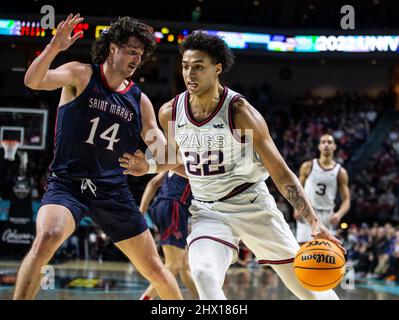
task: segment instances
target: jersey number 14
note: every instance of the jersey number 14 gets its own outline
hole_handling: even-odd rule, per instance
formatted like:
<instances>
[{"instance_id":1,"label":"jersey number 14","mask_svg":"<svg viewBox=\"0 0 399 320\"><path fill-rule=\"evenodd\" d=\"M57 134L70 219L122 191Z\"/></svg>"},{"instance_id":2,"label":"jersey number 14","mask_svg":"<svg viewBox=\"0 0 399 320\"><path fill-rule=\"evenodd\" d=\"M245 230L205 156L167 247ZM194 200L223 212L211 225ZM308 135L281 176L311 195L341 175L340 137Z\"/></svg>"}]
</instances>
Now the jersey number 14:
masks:
<instances>
[{"instance_id":1,"label":"jersey number 14","mask_svg":"<svg viewBox=\"0 0 399 320\"><path fill-rule=\"evenodd\" d=\"M100 134L100 138L104 140L109 141L108 145L106 149L113 151L114 143L117 143L120 139L116 138L120 126L117 122ZM93 122L89 137L85 142L87 143L94 144L94 139L97 128L99 123L100 117L98 117L93 119L89 122Z\"/></svg>"}]
</instances>

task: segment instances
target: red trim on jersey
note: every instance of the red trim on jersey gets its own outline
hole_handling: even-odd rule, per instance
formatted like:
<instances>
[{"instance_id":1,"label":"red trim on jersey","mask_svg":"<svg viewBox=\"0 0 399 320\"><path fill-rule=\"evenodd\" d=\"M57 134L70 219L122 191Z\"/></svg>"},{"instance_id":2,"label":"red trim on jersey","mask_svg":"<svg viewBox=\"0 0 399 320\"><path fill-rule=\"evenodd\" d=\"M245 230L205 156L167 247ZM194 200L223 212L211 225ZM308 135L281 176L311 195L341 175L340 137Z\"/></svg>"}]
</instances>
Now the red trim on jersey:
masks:
<instances>
[{"instance_id":1,"label":"red trim on jersey","mask_svg":"<svg viewBox=\"0 0 399 320\"><path fill-rule=\"evenodd\" d=\"M227 87L224 86L224 90L221 99L220 99L217 107L216 108L208 117L201 121L196 121L193 116L189 107L189 95L188 91L186 92L184 105L185 103L185 109L186 115L190 122L197 126L203 126L214 118L221 108L223 104L228 92Z\"/></svg>"},{"instance_id":2,"label":"red trim on jersey","mask_svg":"<svg viewBox=\"0 0 399 320\"><path fill-rule=\"evenodd\" d=\"M172 105L172 123L173 137L175 134L176 118L177 109L177 105L179 97L179 93L175 98Z\"/></svg>"},{"instance_id":3,"label":"red trim on jersey","mask_svg":"<svg viewBox=\"0 0 399 320\"><path fill-rule=\"evenodd\" d=\"M56 134L57 130L58 118L59 107L58 106L56 113L56 117L54 130L53 145L53 159L50 164L49 167L50 170L51 163L54 161L56 154Z\"/></svg>"},{"instance_id":4,"label":"red trim on jersey","mask_svg":"<svg viewBox=\"0 0 399 320\"><path fill-rule=\"evenodd\" d=\"M218 200L219 201L223 201L235 196L236 195L244 191L253 185L255 184L253 183L244 183L235 188L227 195Z\"/></svg>"},{"instance_id":5,"label":"red trim on jersey","mask_svg":"<svg viewBox=\"0 0 399 320\"><path fill-rule=\"evenodd\" d=\"M124 89L120 91L116 91L112 89L109 85L104 73L103 67L102 63L100 66L100 70L101 78L103 82L103 83L106 87L108 89L116 93L123 94L127 92L131 87L134 83L134 82L129 79L129 83Z\"/></svg>"},{"instance_id":6,"label":"red trim on jersey","mask_svg":"<svg viewBox=\"0 0 399 320\"><path fill-rule=\"evenodd\" d=\"M270 264L277 265L290 263L294 262L294 258L288 258L290 259L278 260L258 260L258 262L257 263L261 265L266 264Z\"/></svg>"},{"instance_id":7,"label":"red trim on jersey","mask_svg":"<svg viewBox=\"0 0 399 320\"><path fill-rule=\"evenodd\" d=\"M255 184L253 183L243 183L232 190L230 193L223 197L217 200L207 201L209 200L202 200L195 198L195 200L206 203L212 203L229 199L235 196L244 191L253 185Z\"/></svg>"},{"instance_id":8,"label":"red trim on jersey","mask_svg":"<svg viewBox=\"0 0 399 320\"><path fill-rule=\"evenodd\" d=\"M198 240L203 239L207 239L215 241L223 244L231 248L236 250L238 253L239 249L235 245L228 242L224 240L217 238L209 236L200 236L195 238L190 242L188 246L190 247L192 243L193 243Z\"/></svg>"},{"instance_id":9,"label":"red trim on jersey","mask_svg":"<svg viewBox=\"0 0 399 320\"><path fill-rule=\"evenodd\" d=\"M179 93L175 98L172 105L172 121L175 122L176 120L176 109L179 97Z\"/></svg>"},{"instance_id":10,"label":"red trim on jersey","mask_svg":"<svg viewBox=\"0 0 399 320\"><path fill-rule=\"evenodd\" d=\"M339 177L342 167L341 165L340 167L337 174L336 178L337 182L337 186L339 187Z\"/></svg>"},{"instance_id":11,"label":"red trim on jersey","mask_svg":"<svg viewBox=\"0 0 399 320\"><path fill-rule=\"evenodd\" d=\"M56 135L58 122L58 118L59 108L58 106L56 113L56 118L54 130L53 145L54 155L55 153L56 137Z\"/></svg>"},{"instance_id":12,"label":"red trim on jersey","mask_svg":"<svg viewBox=\"0 0 399 320\"><path fill-rule=\"evenodd\" d=\"M322 170L327 172L330 171L334 170L335 168L338 164L338 162L335 162L335 164L333 168L327 169L322 166L318 158L317 161L317 162L319 166Z\"/></svg>"},{"instance_id":13,"label":"red trim on jersey","mask_svg":"<svg viewBox=\"0 0 399 320\"><path fill-rule=\"evenodd\" d=\"M245 136L237 136L237 132L234 131L234 129L236 129L233 116L233 104L237 101L242 97L240 94L236 94L231 100L229 104L228 110L229 126L231 132L233 136L238 142L243 143L245 142Z\"/></svg>"},{"instance_id":14,"label":"red trim on jersey","mask_svg":"<svg viewBox=\"0 0 399 320\"><path fill-rule=\"evenodd\" d=\"M191 192L191 188L189 182L187 182L186 186L179 201L181 202L179 203L184 203L184 204L186 203L189 196Z\"/></svg>"},{"instance_id":15,"label":"red trim on jersey","mask_svg":"<svg viewBox=\"0 0 399 320\"><path fill-rule=\"evenodd\" d=\"M163 241L167 239L170 235L170 234L178 230L179 220L179 208L180 210L179 203L175 200L173 200L172 209L172 222L170 227L162 234L161 239Z\"/></svg>"},{"instance_id":16,"label":"red trim on jersey","mask_svg":"<svg viewBox=\"0 0 399 320\"><path fill-rule=\"evenodd\" d=\"M313 169L313 164L314 160L311 161L311 166L310 170L308 174L308 178L309 177Z\"/></svg>"}]
</instances>

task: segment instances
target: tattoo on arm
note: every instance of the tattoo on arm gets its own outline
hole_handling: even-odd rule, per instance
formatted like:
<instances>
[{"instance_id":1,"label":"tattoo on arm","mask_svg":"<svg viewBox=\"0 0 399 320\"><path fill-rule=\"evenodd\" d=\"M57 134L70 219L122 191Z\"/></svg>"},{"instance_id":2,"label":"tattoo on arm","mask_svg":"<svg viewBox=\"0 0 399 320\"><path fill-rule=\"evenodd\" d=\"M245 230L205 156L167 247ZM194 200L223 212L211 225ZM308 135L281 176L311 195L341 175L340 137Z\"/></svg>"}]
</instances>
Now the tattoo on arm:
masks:
<instances>
[{"instance_id":1,"label":"tattoo on arm","mask_svg":"<svg viewBox=\"0 0 399 320\"><path fill-rule=\"evenodd\" d=\"M285 188L287 193L286 198L291 204L305 219L309 216L310 212L310 210L309 206L299 191L297 186L295 185L287 185Z\"/></svg>"}]
</instances>

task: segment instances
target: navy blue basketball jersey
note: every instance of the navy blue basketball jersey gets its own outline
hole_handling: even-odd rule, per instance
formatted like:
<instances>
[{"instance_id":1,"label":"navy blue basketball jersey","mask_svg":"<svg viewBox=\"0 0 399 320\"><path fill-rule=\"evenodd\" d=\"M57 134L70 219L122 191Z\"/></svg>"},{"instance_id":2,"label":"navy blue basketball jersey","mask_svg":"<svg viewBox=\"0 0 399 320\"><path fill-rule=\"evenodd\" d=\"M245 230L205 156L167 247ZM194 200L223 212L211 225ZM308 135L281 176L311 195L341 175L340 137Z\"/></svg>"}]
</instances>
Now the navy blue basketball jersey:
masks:
<instances>
[{"instance_id":1,"label":"navy blue basketball jersey","mask_svg":"<svg viewBox=\"0 0 399 320\"><path fill-rule=\"evenodd\" d=\"M74 177L95 178L105 178L122 174L124 168L120 167L118 159L124 152L132 153L136 150L140 140L140 134L142 127L140 106L141 90L131 81L125 89L117 92L110 89L104 75L102 65L91 65L93 73L87 86L81 94L74 100L58 108L55 128L54 151L54 158L50 166L51 170L58 175L65 175Z\"/></svg>"},{"instance_id":2,"label":"navy blue basketball jersey","mask_svg":"<svg viewBox=\"0 0 399 320\"><path fill-rule=\"evenodd\" d=\"M190 206L192 198L191 189L188 180L176 174L172 174L169 172L164 179L156 200L157 201L165 199L172 200L176 200L183 205Z\"/></svg>"}]
</instances>

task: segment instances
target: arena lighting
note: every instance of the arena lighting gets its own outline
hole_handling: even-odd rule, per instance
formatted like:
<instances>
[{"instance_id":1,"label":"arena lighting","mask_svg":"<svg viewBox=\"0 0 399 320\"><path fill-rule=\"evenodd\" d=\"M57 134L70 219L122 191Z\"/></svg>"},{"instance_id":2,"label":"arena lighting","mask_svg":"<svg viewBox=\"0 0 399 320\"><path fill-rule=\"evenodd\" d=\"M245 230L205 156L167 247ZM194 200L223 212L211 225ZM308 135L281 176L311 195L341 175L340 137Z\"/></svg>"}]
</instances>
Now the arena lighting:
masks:
<instances>
[{"instance_id":1,"label":"arena lighting","mask_svg":"<svg viewBox=\"0 0 399 320\"><path fill-rule=\"evenodd\" d=\"M12 20L0 19L0 35L11 36L15 36L35 38L40 37L40 38L51 35L51 36L55 34L55 29L46 29L42 28L39 21ZM82 30L85 31L89 29L89 23L80 23L75 27L74 34ZM83 34L80 38L84 38Z\"/></svg>"},{"instance_id":2,"label":"arena lighting","mask_svg":"<svg viewBox=\"0 0 399 320\"><path fill-rule=\"evenodd\" d=\"M20 35L20 29L21 21L17 20L10 20L0 19L0 35L13 36L18 35L16 36Z\"/></svg>"},{"instance_id":3,"label":"arena lighting","mask_svg":"<svg viewBox=\"0 0 399 320\"><path fill-rule=\"evenodd\" d=\"M81 31L87 31L89 28L89 24L87 23L80 23L75 27L73 35L74 34L75 34ZM78 37L80 38L84 38L85 33L84 32Z\"/></svg>"},{"instance_id":4,"label":"arena lighting","mask_svg":"<svg viewBox=\"0 0 399 320\"><path fill-rule=\"evenodd\" d=\"M267 50L267 46L271 38L270 34L246 33L241 33L225 31L209 30L203 30L209 34L216 35L222 37L226 42L230 48L237 49L244 49L259 48Z\"/></svg>"},{"instance_id":5,"label":"arena lighting","mask_svg":"<svg viewBox=\"0 0 399 320\"><path fill-rule=\"evenodd\" d=\"M380 52L395 53L399 51L399 35L291 35L226 31L220 30L201 30L201 31L217 35L223 38L230 48L241 50L255 50L271 52L288 52L292 53L299 52L309 53L328 52L352 52L357 53ZM43 29L38 21L32 21L5 19L0 19L0 36L14 36L38 38L49 37L55 34L55 29ZM193 30L183 29L184 28L174 29L164 26L159 30L155 31L154 34L158 43L169 43L180 44L184 38ZM99 37L103 31L110 27L108 25L91 25L85 22L78 25L75 29L75 33L81 30L85 31L83 37L89 39L95 39Z\"/></svg>"},{"instance_id":6,"label":"arena lighting","mask_svg":"<svg viewBox=\"0 0 399 320\"><path fill-rule=\"evenodd\" d=\"M178 35L177 41L179 45L182 41L183 41L184 37L183 35Z\"/></svg>"},{"instance_id":7,"label":"arena lighting","mask_svg":"<svg viewBox=\"0 0 399 320\"><path fill-rule=\"evenodd\" d=\"M173 42L175 38L173 34L169 34L167 38L168 42Z\"/></svg>"},{"instance_id":8,"label":"arena lighting","mask_svg":"<svg viewBox=\"0 0 399 320\"><path fill-rule=\"evenodd\" d=\"M96 38L100 37L101 33L105 30L111 26L105 25L97 25L95 28L95 38Z\"/></svg>"},{"instance_id":9,"label":"arena lighting","mask_svg":"<svg viewBox=\"0 0 399 320\"><path fill-rule=\"evenodd\" d=\"M45 35L45 30L41 27L39 22L31 21L33 22L27 21L22 21L21 23L20 30L20 34L21 36L30 37L44 37Z\"/></svg>"},{"instance_id":10,"label":"arena lighting","mask_svg":"<svg viewBox=\"0 0 399 320\"><path fill-rule=\"evenodd\" d=\"M354 35L346 36L322 35L320 36L295 36L294 38L296 42L295 51L302 52L377 52L397 52L399 45L399 36L389 35L360 35L358 36Z\"/></svg>"},{"instance_id":11,"label":"arena lighting","mask_svg":"<svg viewBox=\"0 0 399 320\"><path fill-rule=\"evenodd\" d=\"M399 35L352 35L348 36L320 35L301 35L291 36L264 34L240 33L235 32L217 31L208 30L208 34L215 34L221 36L232 49L265 49L266 51L299 52L355 52L359 53L366 52L399 52Z\"/></svg>"},{"instance_id":12,"label":"arena lighting","mask_svg":"<svg viewBox=\"0 0 399 320\"><path fill-rule=\"evenodd\" d=\"M340 227L342 228L340 229L344 229L344 230L348 228L348 224L346 223L341 223Z\"/></svg>"}]
</instances>

